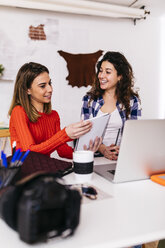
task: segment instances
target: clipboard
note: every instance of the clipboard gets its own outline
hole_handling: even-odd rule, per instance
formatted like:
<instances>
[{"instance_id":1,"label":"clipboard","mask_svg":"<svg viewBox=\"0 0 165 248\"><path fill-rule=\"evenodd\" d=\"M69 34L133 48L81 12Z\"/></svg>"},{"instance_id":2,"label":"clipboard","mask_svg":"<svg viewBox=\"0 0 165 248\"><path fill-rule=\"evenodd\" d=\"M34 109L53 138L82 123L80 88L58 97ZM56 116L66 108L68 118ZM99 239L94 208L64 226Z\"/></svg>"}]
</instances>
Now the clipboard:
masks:
<instances>
[{"instance_id":1,"label":"clipboard","mask_svg":"<svg viewBox=\"0 0 165 248\"><path fill-rule=\"evenodd\" d=\"M87 120L89 120L93 123L92 128L89 132L83 135L79 138L77 139L75 147L75 150L84 150L84 145L86 145L88 149L90 140L92 140L94 141L96 137L102 137L103 139L105 132L105 130L107 126L110 116L110 114L108 113L106 113L102 115L97 117L94 117L90 119Z\"/></svg>"}]
</instances>

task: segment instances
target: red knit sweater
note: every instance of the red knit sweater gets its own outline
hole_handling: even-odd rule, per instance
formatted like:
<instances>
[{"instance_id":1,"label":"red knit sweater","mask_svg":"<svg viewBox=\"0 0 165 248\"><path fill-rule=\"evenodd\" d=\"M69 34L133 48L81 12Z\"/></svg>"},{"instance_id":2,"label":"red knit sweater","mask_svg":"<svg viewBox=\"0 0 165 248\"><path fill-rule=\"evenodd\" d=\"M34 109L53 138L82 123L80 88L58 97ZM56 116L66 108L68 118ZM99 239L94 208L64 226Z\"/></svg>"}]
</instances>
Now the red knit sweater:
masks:
<instances>
[{"instance_id":1,"label":"red knit sweater","mask_svg":"<svg viewBox=\"0 0 165 248\"><path fill-rule=\"evenodd\" d=\"M57 112L52 110L51 114L40 113L41 117L39 117L37 122L34 123L30 121L22 106L16 106L12 111L9 128L10 132L11 140L11 146L14 140L16 141L17 149L20 148L24 151L29 150L37 152L51 156L50 155L53 151L57 150L60 157L72 158L73 149L65 143L72 140L69 137L66 133L65 128L61 130L60 127L60 120L59 116Z\"/></svg>"}]
</instances>

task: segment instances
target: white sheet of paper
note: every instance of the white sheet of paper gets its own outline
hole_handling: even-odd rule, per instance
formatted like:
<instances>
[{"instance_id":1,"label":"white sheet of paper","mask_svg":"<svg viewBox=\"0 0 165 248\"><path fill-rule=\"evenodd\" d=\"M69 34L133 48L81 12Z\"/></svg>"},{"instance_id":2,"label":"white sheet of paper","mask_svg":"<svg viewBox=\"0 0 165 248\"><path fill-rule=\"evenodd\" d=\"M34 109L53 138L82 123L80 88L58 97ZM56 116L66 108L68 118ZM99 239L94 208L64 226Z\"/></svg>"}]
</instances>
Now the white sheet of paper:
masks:
<instances>
[{"instance_id":1,"label":"white sheet of paper","mask_svg":"<svg viewBox=\"0 0 165 248\"><path fill-rule=\"evenodd\" d=\"M103 137L105 128L106 128L108 121L110 117L110 114L107 113L100 116L89 119L93 124L92 129L87 133L83 135L78 139L77 140L75 148L75 150L84 150L84 146L85 144L88 148L90 140L95 140L96 136L99 137Z\"/></svg>"}]
</instances>

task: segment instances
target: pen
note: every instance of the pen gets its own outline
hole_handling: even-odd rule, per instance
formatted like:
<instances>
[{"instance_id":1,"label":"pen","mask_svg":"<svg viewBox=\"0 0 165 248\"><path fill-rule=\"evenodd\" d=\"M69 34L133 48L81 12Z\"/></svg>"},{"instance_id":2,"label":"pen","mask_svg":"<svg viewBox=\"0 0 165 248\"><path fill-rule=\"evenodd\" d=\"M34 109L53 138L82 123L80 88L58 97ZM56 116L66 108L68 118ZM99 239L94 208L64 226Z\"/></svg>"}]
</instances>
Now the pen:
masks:
<instances>
[{"instance_id":1,"label":"pen","mask_svg":"<svg viewBox=\"0 0 165 248\"><path fill-rule=\"evenodd\" d=\"M118 141L120 130L120 128L119 128L116 139L115 144L116 147ZM112 149L111 152L115 152L115 149Z\"/></svg>"},{"instance_id":2,"label":"pen","mask_svg":"<svg viewBox=\"0 0 165 248\"><path fill-rule=\"evenodd\" d=\"M1 153L2 164L6 169L8 166L6 155L2 150Z\"/></svg>"},{"instance_id":3,"label":"pen","mask_svg":"<svg viewBox=\"0 0 165 248\"><path fill-rule=\"evenodd\" d=\"M21 166L28 155L30 151L31 150L27 150L24 154L20 161L18 161L17 166Z\"/></svg>"},{"instance_id":4,"label":"pen","mask_svg":"<svg viewBox=\"0 0 165 248\"><path fill-rule=\"evenodd\" d=\"M115 143L115 147L117 144L120 131L120 128L119 128L116 139Z\"/></svg>"},{"instance_id":5,"label":"pen","mask_svg":"<svg viewBox=\"0 0 165 248\"><path fill-rule=\"evenodd\" d=\"M5 187L9 185L9 183L10 185L12 181L18 171L18 169L14 168L13 170L12 168L12 173L8 174L8 176L3 180L2 187Z\"/></svg>"},{"instance_id":6,"label":"pen","mask_svg":"<svg viewBox=\"0 0 165 248\"><path fill-rule=\"evenodd\" d=\"M21 151L21 149L18 149L18 151L17 149L12 157L10 164L11 167L15 165L15 160L16 162L17 157Z\"/></svg>"},{"instance_id":7,"label":"pen","mask_svg":"<svg viewBox=\"0 0 165 248\"><path fill-rule=\"evenodd\" d=\"M14 156L14 154L16 150L16 141L13 141L12 148L12 153Z\"/></svg>"},{"instance_id":8,"label":"pen","mask_svg":"<svg viewBox=\"0 0 165 248\"><path fill-rule=\"evenodd\" d=\"M22 152L20 151L17 156L15 162L14 160L14 165L12 166L18 166L18 164L20 161L21 155L22 157Z\"/></svg>"}]
</instances>

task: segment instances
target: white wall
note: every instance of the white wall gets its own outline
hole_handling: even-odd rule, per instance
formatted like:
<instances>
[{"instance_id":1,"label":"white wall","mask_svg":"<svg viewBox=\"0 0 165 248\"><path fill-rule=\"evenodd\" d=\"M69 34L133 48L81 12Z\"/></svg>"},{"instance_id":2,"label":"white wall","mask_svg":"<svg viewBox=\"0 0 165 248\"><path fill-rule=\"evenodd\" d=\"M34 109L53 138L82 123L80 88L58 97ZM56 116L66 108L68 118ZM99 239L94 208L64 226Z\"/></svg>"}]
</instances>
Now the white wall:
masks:
<instances>
[{"instance_id":1,"label":"white wall","mask_svg":"<svg viewBox=\"0 0 165 248\"><path fill-rule=\"evenodd\" d=\"M141 97L143 110L143 118L165 118L165 110L164 97L162 93L164 85L161 77L163 74L161 70L165 55L164 43L161 42L164 30L160 26L165 24L165 20L162 13L159 17L159 11L148 16L146 20L137 21L135 26L131 20L124 20L85 16L55 13L43 11L17 9L0 7L0 32L5 28L12 29L8 38L11 39L10 35L14 36L15 41L15 45L18 49L17 54L20 55L15 58L16 68L18 68L25 62L34 61L36 55L36 61L45 64L50 69L50 73L53 83L54 91L52 101L53 108L59 112L61 119L61 127L73 122L78 121L80 116L81 101L82 97L89 89L84 87L80 88L69 86L66 80L68 73L65 60L56 52L62 50L72 53L92 53L100 49L105 51L112 50L122 52L127 58L133 67L136 80L136 86L140 88L139 93ZM48 18L57 22L57 36L55 42L39 41L31 43L25 35L27 31L27 27L36 23L40 24L46 22ZM12 96L14 82L0 80L0 121L8 122L7 114ZM19 53L23 49L28 50L31 45L31 51L35 50L35 57L33 53L21 58L21 52ZM160 4L161 14L163 9ZM19 28L15 28L19 22ZM0 64L4 64L1 60ZM0 37L1 41L4 38Z\"/></svg>"}]
</instances>

